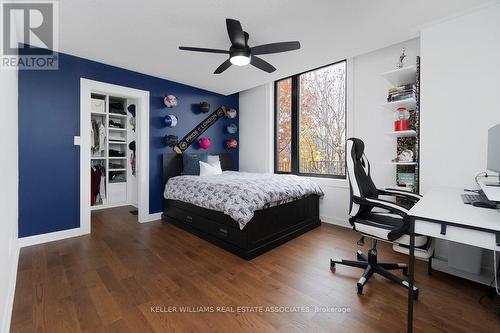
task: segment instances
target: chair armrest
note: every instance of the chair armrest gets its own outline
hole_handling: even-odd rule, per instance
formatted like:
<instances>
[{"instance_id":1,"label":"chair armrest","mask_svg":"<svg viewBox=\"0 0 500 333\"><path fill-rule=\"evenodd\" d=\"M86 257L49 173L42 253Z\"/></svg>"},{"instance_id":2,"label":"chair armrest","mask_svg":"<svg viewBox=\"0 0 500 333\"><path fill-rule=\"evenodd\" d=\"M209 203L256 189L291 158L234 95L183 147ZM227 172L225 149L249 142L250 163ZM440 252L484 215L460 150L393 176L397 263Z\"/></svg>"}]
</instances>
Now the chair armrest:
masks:
<instances>
[{"instance_id":1,"label":"chair armrest","mask_svg":"<svg viewBox=\"0 0 500 333\"><path fill-rule=\"evenodd\" d=\"M382 208L387 210L398 215L405 217L409 214L409 210L405 207L393 202L385 200L372 198L363 198L355 197L355 201L360 204L371 205L375 207Z\"/></svg>"},{"instance_id":2,"label":"chair armrest","mask_svg":"<svg viewBox=\"0 0 500 333\"><path fill-rule=\"evenodd\" d=\"M411 200L418 201L424 196L420 195L412 192L398 189L390 188L385 188L383 189L378 189L378 191L380 195L396 196L403 196Z\"/></svg>"}]
</instances>

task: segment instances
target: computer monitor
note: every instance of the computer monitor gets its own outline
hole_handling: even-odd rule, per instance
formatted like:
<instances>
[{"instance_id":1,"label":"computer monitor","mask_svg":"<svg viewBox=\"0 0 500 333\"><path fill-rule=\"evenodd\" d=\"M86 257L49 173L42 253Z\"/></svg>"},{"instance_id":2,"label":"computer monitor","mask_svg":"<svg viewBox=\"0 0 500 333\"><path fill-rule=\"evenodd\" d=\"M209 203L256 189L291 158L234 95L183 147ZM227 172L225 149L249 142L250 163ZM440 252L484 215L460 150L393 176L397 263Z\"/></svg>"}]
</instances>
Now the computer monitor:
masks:
<instances>
[{"instance_id":1,"label":"computer monitor","mask_svg":"<svg viewBox=\"0 0 500 333\"><path fill-rule=\"evenodd\" d=\"M488 130L488 138L487 159L487 170L495 172L500 173L500 124L496 125Z\"/></svg>"}]
</instances>

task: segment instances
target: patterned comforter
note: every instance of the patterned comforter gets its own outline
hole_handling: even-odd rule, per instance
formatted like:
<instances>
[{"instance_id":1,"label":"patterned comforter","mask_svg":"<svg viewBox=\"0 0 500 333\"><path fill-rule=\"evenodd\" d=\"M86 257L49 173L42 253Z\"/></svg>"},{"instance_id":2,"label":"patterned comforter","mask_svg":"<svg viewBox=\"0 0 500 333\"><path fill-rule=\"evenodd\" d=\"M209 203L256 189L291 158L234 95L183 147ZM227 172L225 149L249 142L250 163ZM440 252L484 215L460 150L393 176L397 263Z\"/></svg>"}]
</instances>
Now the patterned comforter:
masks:
<instances>
[{"instance_id":1,"label":"patterned comforter","mask_svg":"<svg viewBox=\"0 0 500 333\"><path fill-rule=\"evenodd\" d=\"M321 188L314 182L306 178L293 175L283 175L225 171L222 175L204 176L179 176L168 179L163 196L167 199L177 200L193 204L205 208L222 212L237 221L241 229L254 217L254 211L298 199L313 194L324 196Z\"/></svg>"}]
</instances>

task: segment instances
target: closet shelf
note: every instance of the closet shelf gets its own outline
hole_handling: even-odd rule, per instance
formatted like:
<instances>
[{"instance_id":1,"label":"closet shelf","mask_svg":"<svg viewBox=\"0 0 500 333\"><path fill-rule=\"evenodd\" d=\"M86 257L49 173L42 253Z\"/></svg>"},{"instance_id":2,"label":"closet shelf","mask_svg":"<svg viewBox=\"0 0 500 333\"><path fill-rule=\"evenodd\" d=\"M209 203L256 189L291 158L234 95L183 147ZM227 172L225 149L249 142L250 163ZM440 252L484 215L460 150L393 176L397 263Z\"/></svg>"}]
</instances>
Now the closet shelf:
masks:
<instances>
[{"instance_id":1,"label":"closet shelf","mask_svg":"<svg viewBox=\"0 0 500 333\"><path fill-rule=\"evenodd\" d=\"M417 132L414 130L404 130L406 131L401 131L387 132L384 134L391 136L400 138L403 137L415 137L417 136Z\"/></svg>"},{"instance_id":2,"label":"closet shelf","mask_svg":"<svg viewBox=\"0 0 500 333\"><path fill-rule=\"evenodd\" d=\"M109 169L110 172L123 171L127 171L127 169L125 168L120 168L118 169Z\"/></svg>"},{"instance_id":3,"label":"closet shelf","mask_svg":"<svg viewBox=\"0 0 500 333\"><path fill-rule=\"evenodd\" d=\"M109 157L109 159L127 159L127 157Z\"/></svg>"},{"instance_id":4,"label":"closet shelf","mask_svg":"<svg viewBox=\"0 0 500 333\"><path fill-rule=\"evenodd\" d=\"M91 159L101 160L105 160L107 158L105 157L91 157Z\"/></svg>"},{"instance_id":5,"label":"closet shelf","mask_svg":"<svg viewBox=\"0 0 500 333\"><path fill-rule=\"evenodd\" d=\"M109 127L109 130L112 131L121 131L126 132L127 130L123 128L117 128Z\"/></svg>"},{"instance_id":6,"label":"closet shelf","mask_svg":"<svg viewBox=\"0 0 500 333\"><path fill-rule=\"evenodd\" d=\"M91 115L106 116L106 113L102 112L93 112L95 111L91 112Z\"/></svg>"},{"instance_id":7,"label":"closet shelf","mask_svg":"<svg viewBox=\"0 0 500 333\"><path fill-rule=\"evenodd\" d=\"M127 116L126 114L122 115L124 114L111 113L110 111L109 116L111 117L122 118L126 118Z\"/></svg>"},{"instance_id":8,"label":"closet shelf","mask_svg":"<svg viewBox=\"0 0 500 333\"><path fill-rule=\"evenodd\" d=\"M390 164L397 165L402 165L402 166L406 165L410 166L418 164L415 162L390 162Z\"/></svg>"},{"instance_id":9,"label":"closet shelf","mask_svg":"<svg viewBox=\"0 0 500 333\"><path fill-rule=\"evenodd\" d=\"M398 101L384 103L383 106L384 107L392 111L393 111L400 107L404 107L409 110L414 110L416 107L416 99L412 97L413 98L410 98Z\"/></svg>"},{"instance_id":10,"label":"closet shelf","mask_svg":"<svg viewBox=\"0 0 500 333\"><path fill-rule=\"evenodd\" d=\"M117 141L109 140L109 144L127 144L126 142L122 141Z\"/></svg>"},{"instance_id":11,"label":"closet shelf","mask_svg":"<svg viewBox=\"0 0 500 333\"><path fill-rule=\"evenodd\" d=\"M417 69L415 65L407 66L402 68L389 71L382 73L382 76L390 83L394 86L399 86L407 84L415 83L416 77L416 71Z\"/></svg>"}]
</instances>

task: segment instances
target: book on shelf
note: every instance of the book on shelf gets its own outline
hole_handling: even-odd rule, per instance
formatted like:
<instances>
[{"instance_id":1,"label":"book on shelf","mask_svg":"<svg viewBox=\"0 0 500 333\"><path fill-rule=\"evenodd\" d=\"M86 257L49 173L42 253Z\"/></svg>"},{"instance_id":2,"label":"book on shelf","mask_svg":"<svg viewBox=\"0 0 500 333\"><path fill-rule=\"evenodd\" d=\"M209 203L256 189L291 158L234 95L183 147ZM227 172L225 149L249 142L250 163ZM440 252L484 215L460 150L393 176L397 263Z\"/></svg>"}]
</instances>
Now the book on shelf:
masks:
<instances>
[{"instance_id":1,"label":"book on shelf","mask_svg":"<svg viewBox=\"0 0 500 333\"><path fill-rule=\"evenodd\" d=\"M391 88L389 89L387 101L390 102L397 101L409 98L415 97L416 93L416 86L412 84L408 84L410 85L405 85L397 87Z\"/></svg>"}]
</instances>

